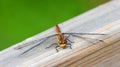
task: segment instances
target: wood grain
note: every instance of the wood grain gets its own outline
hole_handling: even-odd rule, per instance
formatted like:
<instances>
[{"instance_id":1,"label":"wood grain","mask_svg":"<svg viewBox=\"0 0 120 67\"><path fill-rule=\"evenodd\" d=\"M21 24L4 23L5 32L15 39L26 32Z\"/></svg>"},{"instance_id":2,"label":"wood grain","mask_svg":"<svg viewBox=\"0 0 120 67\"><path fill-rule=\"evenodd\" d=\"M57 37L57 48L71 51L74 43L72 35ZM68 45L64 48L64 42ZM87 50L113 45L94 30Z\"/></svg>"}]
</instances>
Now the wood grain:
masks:
<instances>
[{"instance_id":1,"label":"wood grain","mask_svg":"<svg viewBox=\"0 0 120 67\"><path fill-rule=\"evenodd\" d=\"M23 55L21 55L23 52L34 45L39 42L40 39L50 35L55 34L55 32L54 27L48 30L38 34L23 41L0 52L0 67L120 67L120 0L113 0L105 4L99 6L83 14L64 22L65 23L59 24L59 25L61 29L61 32L82 32L87 33L85 32L100 33L104 33L108 35L102 36L87 36L85 37L91 38L90 41L93 38L95 38L103 40L105 42L102 42L94 40L95 44L93 44L85 40L75 39L72 40L76 42L72 44L72 49L67 48L65 49L61 49L58 53L54 48L43 50L43 48L41 48L55 41L54 39L51 39L41 46L38 46L32 50ZM18 49L20 50L14 49L19 46L21 46L24 48L22 49Z\"/></svg>"}]
</instances>

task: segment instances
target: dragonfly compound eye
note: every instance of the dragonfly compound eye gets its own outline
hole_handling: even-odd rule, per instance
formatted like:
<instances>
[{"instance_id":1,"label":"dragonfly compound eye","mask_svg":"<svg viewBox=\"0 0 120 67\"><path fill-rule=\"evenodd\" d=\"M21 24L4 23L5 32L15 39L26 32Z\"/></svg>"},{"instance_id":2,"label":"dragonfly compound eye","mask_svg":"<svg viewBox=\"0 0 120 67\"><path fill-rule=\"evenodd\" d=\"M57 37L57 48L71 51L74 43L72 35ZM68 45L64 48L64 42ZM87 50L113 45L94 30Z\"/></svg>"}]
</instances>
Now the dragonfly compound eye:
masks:
<instances>
[{"instance_id":1,"label":"dragonfly compound eye","mask_svg":"<svg viewBox=\"0 0 120 67\"><path fill-rule=\"evenodd\" d=\"M66 42L68 41L64 40L64 44L68 43Z\"/></svg>"},{"instance_id":2,"label":"dragonfly compound eye","mask_svg":"<svg viewBox=\"0 0 120 67\"><path fill-rule=\"evenodd\" d=\"M62 44L62 41L60 39L59 43Z\"/></svg>"}]
</instances>

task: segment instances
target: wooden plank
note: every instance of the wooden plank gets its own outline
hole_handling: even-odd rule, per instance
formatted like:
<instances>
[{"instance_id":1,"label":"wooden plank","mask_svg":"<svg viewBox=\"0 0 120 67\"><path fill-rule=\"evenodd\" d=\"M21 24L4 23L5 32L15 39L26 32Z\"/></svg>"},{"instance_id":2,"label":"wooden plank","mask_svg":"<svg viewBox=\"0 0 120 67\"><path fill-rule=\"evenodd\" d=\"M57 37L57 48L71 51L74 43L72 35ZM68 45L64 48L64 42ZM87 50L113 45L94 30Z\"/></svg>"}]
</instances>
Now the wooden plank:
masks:
<instances>
[{"instance_id":1,"label":"wooden plank","mask_svg":"<svg viewBox=\"0 0 120 67\"><path fill-rule=\"evenodd\" d=\"M55 41L52 39L48 42L42 46L39 46L25 54L21 56L20 54L24 52L26 50L34 45L35 45L35 43L39 42L39 39L43 38L50 35L55 34L54 27L46 31L29 38L11 47L0 52L0 67L41 67L54 67L52 66L62 67L66 66L71 67L75 66L88 67L106 67L110 65L114 67L119 67L120 60L119 59L120 48L119 44L120 38L120 4L120 0L115 0L107 3L96 8L85 13L81 15L71 19L59 25L61 28L62 32L85 32L83 33L89 32L93 32L109 34L105 36L87 36L85 37L91 38L95 38L104 40L104 42L92 41L97 43L93 44L84 40L76 39L74 39L72 40L76 42L73 44L72 45L72 49L66 48L68 49L62 49L57 53L55 49L53 48L45 50L44 51L42 47L51 43ZM18 46L22 46L25 48L18 50L14 49ZM26 44L24 43L30 43L30 45ZM32 42L35 41L34 43Z\"/></svg>"},{"instance_id":2,"label":"wooden plank","mask_svg":"<svg viewBox=\"0 0 120 67\"><path fill-rule=\"evenodd\" d=\"M120 43L120 42L116 42L118 43L113 44L101 49L98 51L94 52L94 53L84 57L85 58L80 59L76 59L78 60L68 65L68 67L85 67L83 66L88 67L104 67L102 66L107 67L119 67L120 66L119 62L120 64L120 45L119 47Z\"/></svg>"}]
</instances>

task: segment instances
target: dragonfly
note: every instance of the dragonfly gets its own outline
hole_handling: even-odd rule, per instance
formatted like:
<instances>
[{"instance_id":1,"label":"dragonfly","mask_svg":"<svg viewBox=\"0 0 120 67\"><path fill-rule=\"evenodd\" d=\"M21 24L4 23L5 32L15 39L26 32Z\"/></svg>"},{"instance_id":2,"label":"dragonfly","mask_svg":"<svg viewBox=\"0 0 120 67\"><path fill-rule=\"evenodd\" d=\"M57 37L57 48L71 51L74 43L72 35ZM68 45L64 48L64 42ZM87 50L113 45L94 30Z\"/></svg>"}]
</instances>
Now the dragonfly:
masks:
<instances>
[{"instance_id":1,"label":"dragonfly","mask_svg":"<svg viewBox=\"0 0 120 67\"><path fill-rule=\"evenodd\" d=\"M72 46L71 44L75 42L71 41L73 37L75 38L79 38L89 42L93 44L96 44L92 41L91 40L91 39L96 41L103 42L105 41L102 40L93 38L89 38L82 36L85 35L105 35L107 34L97 33L65 33L61 32L61 30L58 24L55 26L55 30L57 34L54 34L40 39L27 43L23 44L25 45L16 46L18 47L14 48L18 50L23 48L31 44L37 43L22 53L23 54L24 54L36 47L46 42L52 42L50 41L46 41L52 38L53 36L56 41L54 42L53 40L53 43L46 47L43 48L47 49L55 45L55 48L57 52L59 51L58 48L60 48L65 49L68 45L70 48L71 49L72 49L71 45ZM69 38L72 37L71 39Z\"/></svg>"}]
</instances>

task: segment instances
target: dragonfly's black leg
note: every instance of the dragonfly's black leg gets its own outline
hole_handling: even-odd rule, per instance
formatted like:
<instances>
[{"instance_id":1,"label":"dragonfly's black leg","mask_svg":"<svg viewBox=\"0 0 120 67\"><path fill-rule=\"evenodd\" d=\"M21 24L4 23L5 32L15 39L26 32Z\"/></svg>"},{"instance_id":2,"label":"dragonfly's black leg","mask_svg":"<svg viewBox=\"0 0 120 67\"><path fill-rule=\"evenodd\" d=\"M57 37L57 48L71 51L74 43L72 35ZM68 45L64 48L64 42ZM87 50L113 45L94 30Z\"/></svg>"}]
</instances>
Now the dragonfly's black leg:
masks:
<instances>
[{"instance_id":1,"label":"dragonfly's black leg","mask_svg":"<svg viewBox=\"0 0 120 67\"><path fill-rule=\"evenodd\" d=\"M55 48L57 52L59 51L58 48L60 46L56 46Z\"/></svg>"},{"instance_id":2,"label":"dragonfly's black leg","mask_svg":"<svg viewBox=\"0 0 120 67\"><path fill-rule=\"evenodd\" d=\"M66 41L67 39L70 43L74 43L73 42L69 40L70 35L69 34L66 38Z\"/></svg>"},{"instance_id":3,"label":"dragonfly's black leg","mask_svg":"<svg viewBox=\"0 0 120 67\"><path fill-rule=\"evenodd\" d=\"M67 39L71 36L69 35L65 37L67 38L65 39Z\"/></svg>"},{"instance_id":4,"label":"dragonfly's black leg","mask_svg":"<svg viewBox=\"0 0 120 67\"><path fill-rule=\"evenodd\" d=\"M52 47L53 45L57 45L57 43L54 43L49 46L44 49L46 49Z\"/></svg>"},{"instance_id":5,"label":"dragonfly's black leg","mask_svg":"<svg viewBox=\"0 0 120 67\"><path fill-rule=\"evenodd\" d=\"M67 39L65 39L71 43L75 43L71 41L72 40Z\"/></svg>"},{"instance_id":6,"label":"dragonfly's black leg","mask_svg":"<svg viewBox=\"0 0 120 67\"><path fill-rule=\"evenodd\" d=\"M72 47L71 43L67 45L71 47L69 48L72 49Z\"/></svg>"}]
</instances>

